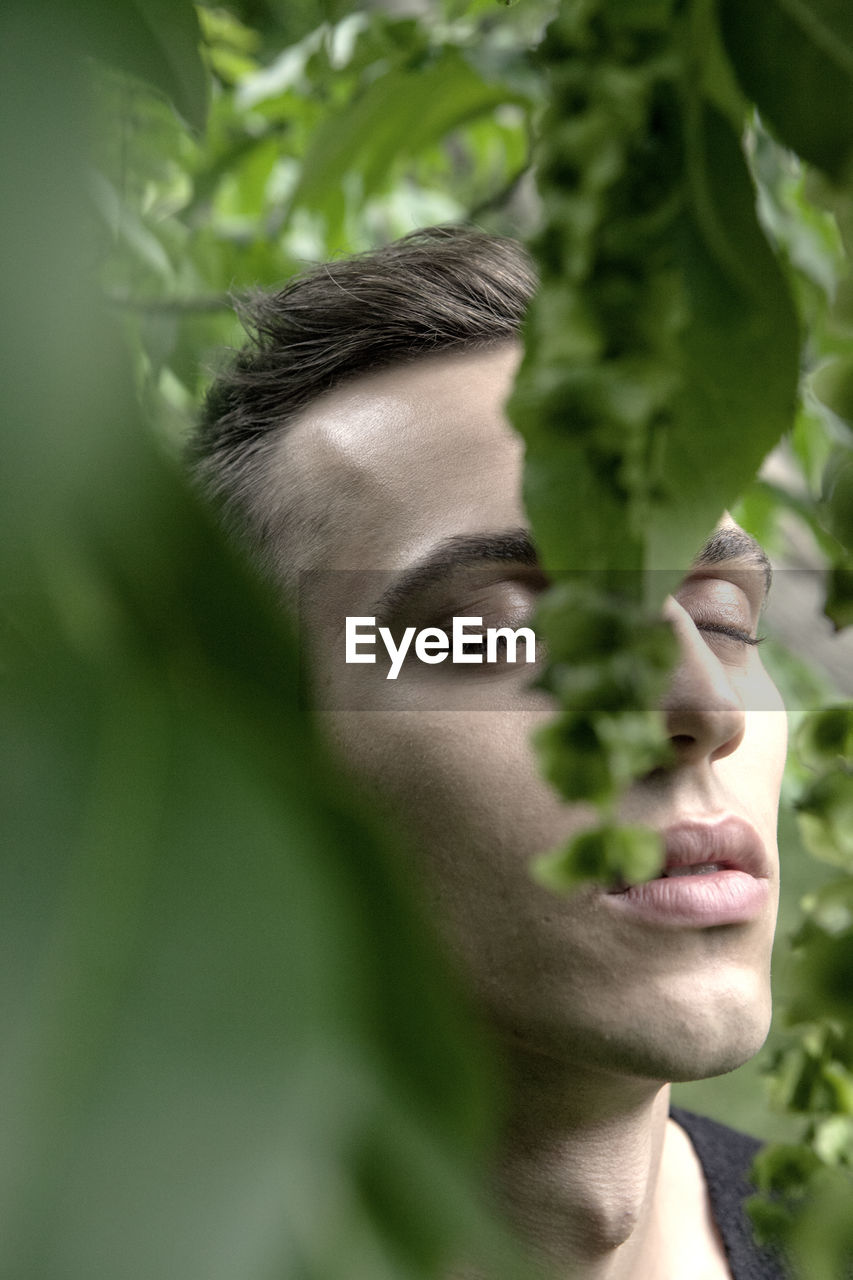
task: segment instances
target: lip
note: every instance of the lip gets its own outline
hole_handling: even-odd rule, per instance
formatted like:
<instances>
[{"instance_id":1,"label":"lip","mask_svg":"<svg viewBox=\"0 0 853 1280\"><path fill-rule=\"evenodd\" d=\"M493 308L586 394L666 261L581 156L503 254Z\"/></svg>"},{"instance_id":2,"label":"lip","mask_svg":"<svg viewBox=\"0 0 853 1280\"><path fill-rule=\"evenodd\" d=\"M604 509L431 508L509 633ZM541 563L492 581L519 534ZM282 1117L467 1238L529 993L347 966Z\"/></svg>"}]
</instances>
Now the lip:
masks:
<instances>
[{"instance_id":1,"label":"lip","mask_svg":"<svg viewBox=\"0 0 853 1280\"><path fill-rule=\"evenodd\" d=\"M605 893L605 900L615 908L650 923L693 928L748 923L761 915L768 904L772 866L759 834L751 824L731 814L716 820L681 820L662 831L665 855L664 871L713 863L721 869L711 873L669 878L663 876L644 883Z\"/></svg>"}]
</instances>

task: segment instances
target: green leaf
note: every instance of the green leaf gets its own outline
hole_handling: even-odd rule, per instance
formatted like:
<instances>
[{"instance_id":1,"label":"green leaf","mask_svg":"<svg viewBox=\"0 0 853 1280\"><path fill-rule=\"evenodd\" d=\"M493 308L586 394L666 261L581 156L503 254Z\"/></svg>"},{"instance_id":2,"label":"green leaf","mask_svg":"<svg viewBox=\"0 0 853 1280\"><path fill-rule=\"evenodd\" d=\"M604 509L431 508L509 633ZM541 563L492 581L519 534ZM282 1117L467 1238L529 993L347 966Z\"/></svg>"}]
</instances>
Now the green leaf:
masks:
<instances>
[{"instance_id":1,"label":"green leaf","mask_svg":"<svg viewBox=\"0 0 853 1280\"><path fill-rule=\"evenodd\" d=\"M208 79L200 53L201 32L193 0L81 0L74 8L76 34L86 51L112 67L143 80L166 95L188 124L201 132L205 125L208 103Z\"/></svg>"},{"instance_id":2,"label":"green leaf","mask_svg":"<svg viewBox=\"0 0 853 1280\"><path fill-rule=\"evenodd\" d=\"M847 1164L853 1167L853 1115L836 1115L823 1120L818 1126L813 1141L814 1149L823 1161L828 1164Z\"/></svg>"},{"instance_id":3,"label":"green leaf","mask_svg":"<svg viewBox=\"0 0 853 1280\"><path fill-rule=\"evenodd\" d=\"M672 765L674 758L673 749L660 712L643 710L637 712L621 709L615 714L597 716L598 734L608 750L614 780L620 789L629 786L634 779L647 776L656 770Z\"/></svg>"},{"instance_id":4,"label":"green leaf","mask_svg":"<svg viewBox=\"0 0 853 1280\"><path fill-rule=\"evenodd\" d=\"M745 1201L745 1207L754 1230L757 1242L763 1245L783 1242L789 1237L791 1226L791 1215L787 1206L760 1196L752 1196Z\"/></svg>"},{"instance_id":5,"label":"green leaf","mask_svg":"<svg viewBox=\"0 0 853 1280\"><path fill-rule=\"evenodd\" d=\"M95 173L90 181L94 205L102 217L112 237L124 244L136 260L136 266L143 266L158 277L161 285L168 288L174 284L175 275L168 253L155 233L145 224L135 208L122 199L119 193L103 175Z\"/></svg>"},{"instance_id":6,"label":"green leaf","mask_svg":"<svg viewBox=\"0 0 853 1280\"><path fill-rule=\"evenodd\" d=\"M848 1025L853 1012L853 932L830 935L816 929L798 950L791 1002L792 1012L800 1020L811 1018L841 1019ZM839 1078L829 1067L832 1059L827 1059L822 1070L826 1073L822 1089L824 1110L838 1110L839 1096ZM849 1073L844 1089L850 1099Z\"/></svg>"},{"instance_id":7,"label":"green leaf","mask_svg":"<svg viewBox=\"0 0 853 1280\"><path fill-rule=\"evenodd\" d=\"M850 1212L850 1206L853 1201L853 1181L848 1170L820 1167L814 1174L810 1181L808 1198L798 1215L791 1236L791 1255L796 1274L811 1280L839 1280L850 1275L850 1265L853 1258L853 1217Z\"/></svg>"},{"instance_id":8,"label":"green leaf","mask_svg":"<svg viewBox=\"0 0 853 1280\"><path fill-rule=\"evenodd\" d=\"M545 775L566 799L600 802L610 798L614 792L606 749L597 732L594 721L587 714L570 711L536 731L535 738Z\"/></svg>"},{"instance_id":9,"label":"green leaf","mask_svg":"<svg viewBox=\"0 0 853 1280\"><path fill-rule=\"evenodd\" d=\"M428 1259L447 1263L471 1221L470 1169L489 1091L469 1029L382 827L361 810L326 757L298 692L298 655L293 632L141 421L114 321L101 315L90 273L84 192L88 98L65 50L45 49L40 25L13 7L15 41L0 41L3 81L20 113L0 113L0 165L8 183L0 213L3 243L12 246L3 281L15 321L0 334L6 448L0 478L0 568L3 580L0 809L3 813L0 992L4 1137L0 1176L0 1274L22 1280L61 1274L66 1280L336 1275L358 1280L423 1277ZM414 1168L413 1187L400 1193L405 1225L418 1235L400 1268L398 1225L362 1201L357 1153L368 1147L385 1168Z\"/></svg>"},{"instance_id":10,"label":"green leaf","mask_svg":"<svg viewBox=\"0 0 853 1280\"><path fill-rule=\"evenodd\" d=\"M823 476L823 489L821 507L821 518L826 528L847 551L853 552L853 448L839 447L829 458ZM844 362L845 393L852 398L845 407L853 421L853 363ZM837 362L836 371L841 363ZM824 395L819 389L818 395Z\"/></svg>"},{"instance_id":11,"label":"green leaf","mask_svg":"<svg viewBox=\"0 0 853 1280\"><path fill-rule=\"evenodd\" d=\"M430 66L393 70L373 80L353 101L326 117L311 139L291 208L338 209L341 189L349 174L355 176L362 199L382 188L397 161L410 159L463 123L503 103L520 101L519 95L498 84L488 83L477 74L456 49L446 49Z\"/></svg>"},{"instance_id":12,"label":"green leaf","mask_svg":"<svg viewBox=\"0 0 853 1280\"><path fill-rule=\"evenodd\" d=\"M765 1147L756 1155L752 1168L752 1176L758 1188L765 1191L788 1194L804 1192L811 1175L818 1166L819 1162L816 1154L801 1144L774 1143Z\"/></svg>"},{"instance_id":13,"label":"green leaf","mask_svg":"<svg viewBox=\"0 0 853 1280\"><path fill-rule=\"evenodd\" d=\"M659 834L647 828L607 824L574 836L565 848L538 856L531 867L534 878L545 887L559 893L570 892L586 882L597 881L613 884L636 884L653 878L660 869L662 862L662 848Z\"/></svg>"},{"instance_id":14,"label":"green leaf","mask_svg":"<svg viewBox=\"0 0 853 1280\"><path fill-rule=\"evenodd\" d=\"M687 134L690 211L680 228L679 259L683 270L687 318L680 342L682 392L672 420L661 436L659 460L660 499L652 504L648 533L653 564L671 565L673 546L698 546L757 470L764 457L792 425L796 403L799 332L797 316L785 278L756 218L755 196L738 137L724 117L708 106L699 112Z\"/></svg>"},{"instance_id":15,"label":"green leaf","mask_svg":"<svg viewBox=\"0 0 853 1280\"><path fill-rule=\"evenodd\" d=\"M813 923L826 933L835 936L853 930L853 877L848 877L830 883L807 895L802 904L808 919L807 928Z\"/></svg>"},{"instance_id":16,"label":"green leaf","mask_svg":"<svg viewBox=\"0 0 853 1280\"><path fill-rule=\"evenodd\" d=\"M819 399L841 418L853 426L853 361L841 358L835 358L816 371L812 378L812 388Z\"/></svg>"},{"instance_id":17,"label":"green leaf","mask_svg":"<svg viewBox=\"0 0 853 1280\"><path fill-rule=\"evenodd\" d=\"M815 856L831 864L853 869L853 773L834 771L820 778L806 788L796 804L802 837L806 845Z\"/></svg>"},{"instance_id":18,"label":"green leaf","mask_svg":"<svg viewBox=\"0 0 853 1280\"><path fill-rule=\"evenodd\" d=\"M845 1117L853 1117L853 1074L842 1064L834 1060L825 1064L823 1071L824 1078L833 1094L832 1102L834 1111L841 1112Z\"/></svg>"},{"instance_id":19,"label":"green leaf","mask_svg":"<svg viewBox=\"0 0 853 1280\"><path fill-rule=\"evenodd\" d=\"M853 704L843 704L822 709L808 716L798 731L796 745L798 757L811 769L827 771L841 765L853 771Z\"/></svg>"},{"instance_id":20,"label":"green leaf","mask_svg":"<svg viewBox=\"0 0 853 1280\"><path fill-rule=\"evenodd\" d=\"M269 46L278 49L295 44L310 32L327 23L332 24L337 22L354 8L353 0L229 0L228 9L236 13L244 24L263 33Z\"/></svg>"},{"instance_id":21,"label":"green leaf","mask_svg":"<svg viewBox=\"0 0 853 1280\"><path fill-rule=\"evenodd\" d=\"M720 0L720 18L725 45L744 90L786 145L836 179L843 179L853 156L853 133L849 124L853 116L853 8L847 0Z\"/></svg>"},{"instance_id":22,"label":"green leaf","mask_svg":"<svg viewBox=\"0 0 853 1280\"><path fill-rule=\"evenodd\" d=\"M825 612L838 630L853 625L853 565L848 557L847 563L834 566L829 570Z\"/></svg>"}]
</instances>

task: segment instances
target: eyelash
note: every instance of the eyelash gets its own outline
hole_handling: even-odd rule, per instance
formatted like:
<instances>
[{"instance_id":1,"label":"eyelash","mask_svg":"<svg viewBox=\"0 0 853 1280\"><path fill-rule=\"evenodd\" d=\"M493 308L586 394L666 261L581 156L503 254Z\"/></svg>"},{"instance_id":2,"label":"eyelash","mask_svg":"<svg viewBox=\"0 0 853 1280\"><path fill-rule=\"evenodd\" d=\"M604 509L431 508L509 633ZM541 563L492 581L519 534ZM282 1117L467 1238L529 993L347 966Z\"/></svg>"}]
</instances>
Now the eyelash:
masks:
<instances>
[{"instance_id":1,"label":"eyelash","mask_svg":"<svg viewBox=\"0 0 853 1280\"><path fill-rule=\"evenodd\" d=\"M757 646L763 643L766 637L762 636L754 637L735 627L728 626L724 624L702 623L695 623L698 631L724 635L746 645Z\"/></svg>"},{"instance_id":2,"label":"eyelash","mask_svg":"<svg viewBox=\"0 0 853 1280\"><path fill-rule=\"evenodd\" d=\"M756 647L762 644L767 637L762 636L754 637L747 632L735 627L723 624L705 623L696 623L697 631L722 635L748 646ZM499 654L505 653L507 647L504 639L500 638L498 642L498 650ZM485 642L476 649L469 645L469 653L482 652L485 657Z\"/></svg>"},{"instance_id":3,"label":"eyelash","mask_svg":"<svg viewBox=\"0 0 853 1280\"><path fill-rule=\"evenodd\" d=\"M482 654L485 660L487 646L485 638L480 643L469 642L466 647L466 652L470 654ZM499 636L496 640L498 655L505 654L508 650L508 643L505 637ZM504 626L508 626L511 624L500 624Z\"/></svg>"}]
</instances>

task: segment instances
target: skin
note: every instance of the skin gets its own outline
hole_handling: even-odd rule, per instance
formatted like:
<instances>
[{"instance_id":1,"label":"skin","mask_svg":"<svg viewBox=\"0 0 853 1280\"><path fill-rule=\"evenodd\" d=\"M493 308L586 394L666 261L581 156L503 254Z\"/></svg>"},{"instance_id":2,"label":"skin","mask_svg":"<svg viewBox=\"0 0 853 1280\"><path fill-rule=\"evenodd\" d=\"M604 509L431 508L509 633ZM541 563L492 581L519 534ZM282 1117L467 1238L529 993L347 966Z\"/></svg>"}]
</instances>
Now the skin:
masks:
<instances>
[{"instance_id":1,"label":"skin","mask_svg":"<svg viewBox=\"0 0 853 1280\"><path fill-rule=\"evenodd\" d=\"M621 817L662 830L676 820L735 816L752 824L766 853L770 893L758 917L746 923L706 928L653 925L621 913L598 885L559 899L531 880L529 860L594 820L587 808L565 804L539 776L529 733L551 710L544 695L531 690L525 664L492 669L409 664L397 682L386 681L382 665L349 667L342 662L344 616L376 614L376 599L449 537L522 530L526 523L521 498L522 445L502 412L520 353L515 343L488 351L441 355L357 379L313 403L275 445L264 501L276 500L308 537L279 541L279 573L291 582L295 570L324 570L303 577L303 605L328 732L345 763L406 832L429 905L505 1058L511 1088L495 1183L520 1229L544 1259L581 1277L723 1277L730 1274L708 1208L700 1166L683 1131L667 1118L668 1082L724 1073L754 1055L766 1036L770 1014L769 964L778 893L777 806L786 745L786 718L756 648L703 628L711 615L755 630L764 578L743 554L690 571L664 611L679 638L682 659L662 706L675 753L673 766L635 784L623 800ZM390 624L427 626L453 614L483 615L487 625L524 625L544 582L537 566L505 562L462 573L412 599Z\"/></svg>"}]
</instances>

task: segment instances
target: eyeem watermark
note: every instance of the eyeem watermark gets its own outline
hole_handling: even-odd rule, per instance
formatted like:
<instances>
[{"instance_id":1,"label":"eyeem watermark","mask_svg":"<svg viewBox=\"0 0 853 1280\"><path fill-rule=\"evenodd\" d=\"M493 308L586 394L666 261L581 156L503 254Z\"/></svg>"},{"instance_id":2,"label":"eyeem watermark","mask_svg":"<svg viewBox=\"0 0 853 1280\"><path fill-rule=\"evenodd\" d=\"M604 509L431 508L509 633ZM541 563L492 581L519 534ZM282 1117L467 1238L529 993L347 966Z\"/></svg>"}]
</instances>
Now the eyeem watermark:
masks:
<instances>
[{"instance_id":1,"label":"eyeem watermark","mask_svg":"<svg viewBox=\"0 0 853 1280\"><path fill-rule=\"evenodd\" d=\"M431 626L418 630L413 626L405 627L398 645L391 630L383 625L376 629L374 616L347 616L345 627L345 659L348 664L370 664L376 662L377 635L384 646L391 664L385 679L396 680L411 648L418 660L429 665L436 665L449 659L453 664L513 663L517 661L519 639L524 642L525 662L531 664L536 662L536 636L531 628L490 627L483 629L483 617L454 616L450 634L440 628Z\"/></svg>"},{"instance_id":2,"label":"eyeem watermark","mask_svg":"<svg viewBox=\"0 0 853 1280\"><path fill-rule=\"evenodd\" d=\"M535 620L543 584L523 566L499 559L495 564L431 567L429 574L367 569L302 571L298 583L301 689L307 705L327 711L521 711L553 705L553 697L534 678L546 662L545 619L538 626ZM638 585L633 569L612 577L613 625L619 630L620 599L657 598L670 591L679 607L677 633L683 659L704 657L715 679L705 683L710 697L724 680L745 710L779 711L779 697L765 673L776 662L775 640L806 647L810 661L823 662L833 681L850 697L852 627L838 633L820 616L827 584L816 570L777 570L768 607L763 606L769 575L760 560L735 544L731 558L716 556L679 575L668 571L660 583L655 569ZM555 678L584 691L586 675L576 672L557 641L555 660L562 664ZM583 583L583 573L562 574L551 572L548 579L560 589L565 581ZM607 630L600 631L601 663L607 662L610 649ZM613 711L612 691L604 691L601 711Z\"/></svg>"}]
</instances>

